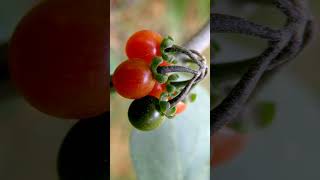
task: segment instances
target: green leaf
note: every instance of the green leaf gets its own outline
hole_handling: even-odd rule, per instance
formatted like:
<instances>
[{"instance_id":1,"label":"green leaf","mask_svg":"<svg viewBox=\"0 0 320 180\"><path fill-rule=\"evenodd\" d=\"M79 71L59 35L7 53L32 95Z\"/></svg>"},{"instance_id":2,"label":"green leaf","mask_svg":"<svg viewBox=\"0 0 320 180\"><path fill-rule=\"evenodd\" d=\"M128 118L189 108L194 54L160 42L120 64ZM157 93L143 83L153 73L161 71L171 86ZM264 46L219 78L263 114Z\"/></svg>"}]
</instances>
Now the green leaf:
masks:
<instances>
[{"instance_id":1,"label":"green leaf","mask_svg":"<svg viewBox=\"0 0 320 180\"><path fill-rule=\"evenodd\" d=\"M159 103L160 107L160 111L163 113L167 111L170 107L170 103L166 101L160 101Z\"/></svg>"},{"instance_id":2,"label":"green leaf","mask_svg":"<svg viewBox=\"0 0 320 180\"><path fill-rule=\"evenodd\" d=\"M271 102L260 102L257 106L257 116L258 114L257 126L261 128L265 128L271 125L276 114L276 107L275 103Z\"/></svg>"},{"instance_id":3,"label":"green leaf","mask_svg":"<svg viewBox=\"0 0 320 180\"><path fill-rule=\"evenodd\" d=\"M171 120L165 121L161 127L151 132L143 132L133 129L130 144L131 156L137 175L137 179L142 180L196 180L209 179L210 171L210 109L210 105L208 92L201 87L197 87L193 90L198 94L198 99L194 104L190 104L185 112L176 116Z\"/></svg>"},{"instance_id":4,"label":"green leaf","mask_svg":"<svg viewBox=\"0 0 320 180\"><path fill-rule=\"evenodd\" d=\"M193 93L191 95L190 93L189 99L190 97L190 102L195 102L197 98L197 94Z\"/></svg>"}]
</instances>

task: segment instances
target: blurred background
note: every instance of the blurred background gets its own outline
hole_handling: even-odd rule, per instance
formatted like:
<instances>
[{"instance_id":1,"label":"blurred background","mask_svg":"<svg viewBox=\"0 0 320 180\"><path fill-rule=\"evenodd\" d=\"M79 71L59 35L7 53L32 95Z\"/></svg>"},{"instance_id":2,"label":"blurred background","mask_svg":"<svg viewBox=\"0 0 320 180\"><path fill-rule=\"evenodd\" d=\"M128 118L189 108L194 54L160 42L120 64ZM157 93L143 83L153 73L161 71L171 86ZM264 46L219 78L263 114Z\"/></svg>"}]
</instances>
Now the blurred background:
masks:
<instances>
[{"instance_id":1,"label":"blurred background","mask_svg":"<svg viewBox=\"0 0 320 180\"><path fill-rule=\"evenodd\" d=\"M17 93L5 76L6 65L5 56L5 52L0 52L0 168L0 180L35 180L39 179L52 180L57 180L56 165L56 160L59 147L65 135L75 122L51 117L39 112L32 107L21 97ZM157 0L153 1L143 0L110 0L110 30L111 28L110 41L111 46L110 55L111 73L120 62L126 59L124 49L127 38L136 31L143 29L151 29L158 32L164 36L171 35L178 44L182 44L201 28L208 20L210 8L210 0L192 0L188 1L180 0ZM111 180L134 180L135 176L131 162L128 146L128 136L130 132L130 128L127 118L126 113L130 102L122 98L115 94L111 94L111 103ZM0 0L0 45L6 43L9 39L16 25L25 13L42 0ZM208 90L209 86L209 77L203 84ZM203 54L209 58L210 54L209 49Z\"/></svg>"},{"instance_id":2,"label":"blurred background","mask_svg":"<svg viewBox=\"0 0 320 180\"><path fill-rule=\"evenodd\" d=\"M128 38L135 32L144 29L149 29L157 32L164 36L171 35L177 44L183 44L208 21L210 8L210 0L192 0L188 1L180 0L157 0L153 1L147 0L111 0L110 23L110 52L111 74L119 63L127 59L125 53L125 45ZM128 122L127 113L128 108L131 101L123 98L115 93L111 94L111 140L111 180L118 180L135 179L135 175L131 161L128 143L131 126ZM209 77L201 84L209 90ZM209 48L203 54L209 59L210 55Z\"/></svg>"},{"instance_id":3,"label":"blurred background","mask_svg":"<svg viewBox=\"0 0 320 180\"><path fill-rule=\"evenodd\" d=\"M51 180L57 180L56 162L58 151L64 137L69 129L75 123L72 121L67 121L48 116L39 112L32 107L28 105L26 101L20 97L5 76L6 59L4 58L5 52L1 50L0 55L0 107L0 180L19 180L23 179L28 180L42 179ZM0 44L2 45L8 41L15 27L24 14L37 3L41 0L0 0Z\"/></svg>"},{"instance_id":4,"label":"blurred background","mask_svg":"<svg viewBox=\"0 0 320 180\"><path fill-rule=\"evenodd\" d=\"M249 138L240 154L227 163L220 165L212 171L212 179L217 180L231 179L246 180L250 180L289 179L293 180L308 179L320 179L320 175L318 171L320 144L318 143L320 119L320 72L318 69L320 66L319 56L320 40L318 37L292 62L278 73L263 89L257 96L257 101L267 101L275 103L276 107L276 114L272 124L268 127L264 129L251 129L247 134ZM214 12L229 14L247 18L255 22L268 25L272 27L278 27L284 22L284 18L277 9L267 6L260 6L256 4L250 4L242 3L247 0L226 0L224 1L216 1L214 8ZM225 62L228 60L236 60L257 55L262 51L266 44L256 39L238 35L214 34L215 40L221 45L221 51L217 56L216 62ZM319 23L320 1L314 0L309 0L311 8L318 24Z\"/></svg>"}]
</instances>

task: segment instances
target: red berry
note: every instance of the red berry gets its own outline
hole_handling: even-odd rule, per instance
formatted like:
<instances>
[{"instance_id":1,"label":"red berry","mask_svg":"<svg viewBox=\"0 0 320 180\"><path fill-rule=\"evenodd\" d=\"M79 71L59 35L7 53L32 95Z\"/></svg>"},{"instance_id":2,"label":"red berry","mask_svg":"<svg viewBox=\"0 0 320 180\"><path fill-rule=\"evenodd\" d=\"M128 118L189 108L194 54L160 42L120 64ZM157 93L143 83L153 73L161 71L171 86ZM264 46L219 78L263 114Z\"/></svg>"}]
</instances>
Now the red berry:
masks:
<instances>
[{"instance_id":1,"label":"red berry","mask_svg":"<svg viewBox=\"0 0 320 180\"><path fill-rule=\"evenodd\" d=\"M161 56L160 46L163 39L161 35L155 32L148 30L142 30L133 34L128 40L126 44L126 53L129 59L137 58L145 61L149 64L151 64L152 60L155 56ZM169 65L168 63L164 62L160 66Z\"/></svg>"},{"instance_id":2,"label":"red berry","mask_svg":"<svg viewBox=\"0 0 320 180\"><path fill-rule=\"evenodd\" d=\"M85 118L97 115L109 110L109 51L108 47L109 39L108 28L109 30L107 2L104 0L48 0L41 3L30 11L20 22L15 31L10 42L9 55L9 61L11 77L18 90L26 99L29 103L39 110L48 114L64 118Z\"/></svg>"},{"instance_id":3,"label":"red berry","mask_svg":"<svg viewBox=\"0 0 320 180\"><path fill-rule=\"evenodd\" d=\"M129 59L120 64L116 69L113 75L112 80L114 86L117 92L122 96L126 98L133 99L138 99L143 97L149 94L153 88L155 84L156 80L154 79L151 71L149 66L146 62L139 59Z\"/></svg>"},{"instance_id":4,"label":"red berry","mask_svg":"<svg viewBox=\"0 0 320 180\"><path fill-rule=\"evenodd\" d=\"M244 148L247 141L247 135L236 132L233 130L229 128L223 128L211 137L211 142L213 153L213 157L211 160L211 164L214 168L215 167L232 159L240 153Z\"/></svg>"},{"instance_id":5,"label":"red berry","mask_svg":"<svg viewBox=\"0 0 320 180\"><path fill-rule=\"evenodd\" d=\"M164 92L165 92L166 88L166 84L161 84L158 82L156 82L152 90L149 94L151 96L153 96L159 99L160 99L161 94Z\"/></svg>"},{"instance_id":6,"label":"red berry","mask_svg":"<svg viewBox=\"0 0 320 180\"><path fill-rule=\"evenodd\" d=\"M179 114L185 111L187 107L187 104L183 103L185 102L180 101L176 106L176 114Z\"/></svg>"}]
</instances>

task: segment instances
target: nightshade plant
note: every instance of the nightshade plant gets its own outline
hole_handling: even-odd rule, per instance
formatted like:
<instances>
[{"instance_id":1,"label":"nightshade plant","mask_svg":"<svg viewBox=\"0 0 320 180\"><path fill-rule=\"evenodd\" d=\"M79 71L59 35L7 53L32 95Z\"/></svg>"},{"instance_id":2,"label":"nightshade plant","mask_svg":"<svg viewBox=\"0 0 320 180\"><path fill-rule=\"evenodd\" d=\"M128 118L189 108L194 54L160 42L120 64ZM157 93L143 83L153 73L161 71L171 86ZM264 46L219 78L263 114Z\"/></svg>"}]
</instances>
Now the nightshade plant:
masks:
<instances>
[{"instance_id":1,"label":"nightshade plant","mask_svg":"<svg viewBox=\"0 0 320 180\"><path fill-rule=\"evenodd\" d=\"M149 30L144 30L136 33L128 39L126 50L130 60L125 61L118 66L112 77L112 84L117 92L124 97L134 99L129 108L128 113L129 120L134 127L140 130L145 131L153 130L161 125L165 118L174 118L178 111L179 105L182 101L187 102L189 98L191 103L196 98L196 94L190 94L191 90L202 80L207 76L208 70L205 57L201 55L198 51L175 45L173 38L169 37L163 39L157 48L157 44L161 36ZM165 91L161 92L160 97L151 96L150 94L154 85L154 78L160 84L165 86ZM155 49L149 53L156 52L149 66L148 65L150 57L142 59L146 54L146 48ZM180 76L176 73L184 73L193 74L192 78L178 82ZM150 42L156 44L153 46L147 46ZM130 49L135 49L136 57ZM176 64L182 59L184 63ZM140 41L142 35L145 41ZM195 64L198 68L191 67ZM187 58L188 64L184 62ZM158 38L151 38L156 36ZM155 55L160 54L160 56Z\"/></svg>"},{"instance_id":2,"label":"nightshade plant","mask_svg":"<svg viewBox=\"0 0 320 180\"><path fill-rule=\"evenodd\" d=\"M227 124L234 122L236 117L240 113L247 102L252 96L254 92L261 84L262 80L268 78L276 72L288 62L297 56L311 40L315 31L315 24L312 15L310 14L305 1L301 0L276 0L272 3L288 18L285 24L281 29L275 29L248 21L242 18L223 14L211 13L211 34L216 33L236 33L260 38L268 41L268 46L264 52L260 55L246 60L241 60L234 63L218 64L211 64L214 73L212 75L229 72L234 67L238 67L237 73L243 75L240 79L233 87L226 97L217 105L212 109L210 114L211 122L211 134L213 134ZM217 82L213 78L212 83L214 87Z\"/></svg>"}]
</instances>

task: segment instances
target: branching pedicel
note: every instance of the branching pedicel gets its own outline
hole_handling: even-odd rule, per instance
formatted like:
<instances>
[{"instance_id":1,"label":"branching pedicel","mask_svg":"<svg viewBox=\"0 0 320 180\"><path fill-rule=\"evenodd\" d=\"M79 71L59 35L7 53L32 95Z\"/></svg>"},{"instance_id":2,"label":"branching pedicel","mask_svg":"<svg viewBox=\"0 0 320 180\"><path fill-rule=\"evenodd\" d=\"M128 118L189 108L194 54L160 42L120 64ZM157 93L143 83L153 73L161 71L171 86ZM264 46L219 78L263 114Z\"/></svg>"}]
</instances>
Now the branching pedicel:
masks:
<instances>
[{"instance_id":1,"label":"branching pedicel","mask_svg":"<svg viewBox=\"0 0 320 180\"><path fill-rule=\"evenodd\" d=\"M208 68L206 64L206 58L203 56L198 52L194 50L190 50L181 46L175 45L174 46L173 42L172 38L169 37L163 41L161 49L162 49L162 54L163 58L171 60L171 62L173 62L177 53L180 54L186 55L191 61L190 62L195 64L199 67L196 71L188 67L184 66L157 66L162 62L156 62L155 71L155 73L159 73L166 76L167 73L178 72L184 72L193 74L193 77L189 80L181 82L172 82L172 85L176 87L179 85L185 85L179 94L169 101L170 105L170 107L174 107L175 105L181 101L186 98L186 97L190 92L193 87L197 85L200 81L204 79L208 72Z\"/></svg>"},{"instance_id":2,"label":"branching pedicel","mask_svg":"<svg viewBox=\"0 0 320 180\"><path fill-rule=\"evenodd\" d=\"M252 94L261 78L272 71L279 69L282 65L296 57L310 41L314 32L315 27L312 16L309 13L304 0L275 0L274 3L279 10L287 17L287 21L283 28L277 30L251 22L241 18L227 15L211 13L211 33L238 33L246 35L253 36L268 40L269 44L268 48L259 56L246 61L238 61L239 64L247 63L250 64L246 72L224 100L211 111L211 134L214 133L226 124L232 122L242 109ZM224 68L223 65L214 64L212 68L216 71L219 71L219 68Z\"/></svg>"}]
</instances>

